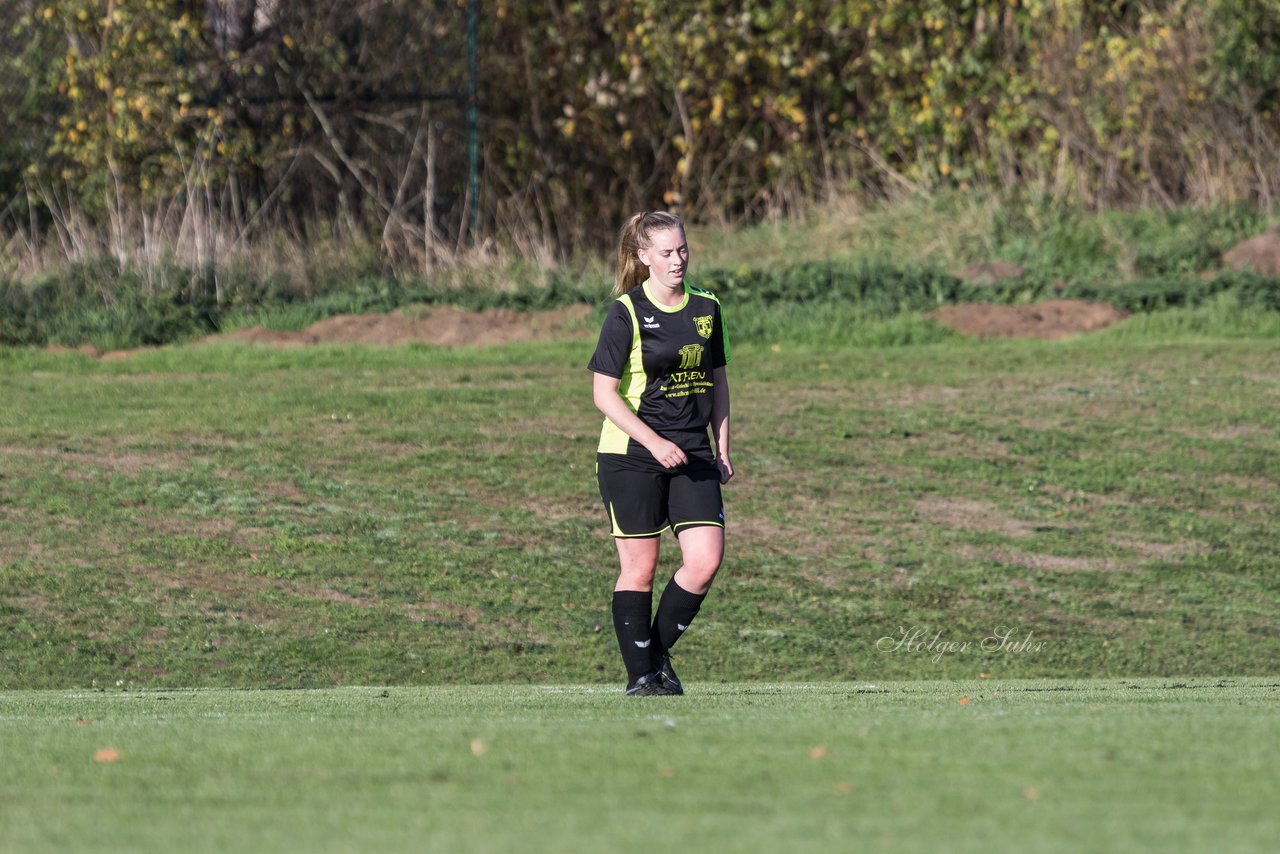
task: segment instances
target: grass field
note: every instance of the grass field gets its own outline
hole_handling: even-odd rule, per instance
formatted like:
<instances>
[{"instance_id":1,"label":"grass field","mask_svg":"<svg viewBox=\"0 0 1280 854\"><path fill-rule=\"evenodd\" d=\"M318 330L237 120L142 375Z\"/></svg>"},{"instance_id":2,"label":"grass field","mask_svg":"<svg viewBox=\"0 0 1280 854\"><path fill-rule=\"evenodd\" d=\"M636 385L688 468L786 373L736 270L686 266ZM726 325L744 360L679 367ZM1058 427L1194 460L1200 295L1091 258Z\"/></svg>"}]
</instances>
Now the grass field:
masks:
<instances>
[{"instance_id":1,"label":"grass field","mask_svg":"<svg viewBox=\"0 0 1280 854\"><path fill-rule=\"evenodd\" d=\"M1274 678L1179 680L981 680L806 684L700 684L683 698L630 698L592 686L456 686L288 691L0 692L0 851L464 851L650 852L658 848L723 851L1271 851L1279 835L1280 686Z\"/></svg>"},{"instance_id":2,"label":"grass field","mask_svg":"<svg viewBox=\"0 0 1280 854\"><path fill-rule=\"evenodd\" d=\"M618 684L607 606L616 560L602 522L592 468L599 419L588 399L587 340L483 349L321 347L297 351L213 344L152 351L116 363L16 349L0 353L0 564L1 688L129 687L307 687L505 682ZM1133 334L1121 326L1083 340L1001 343L960 341L896 348L822 348L781 343L737 347L732 372L738 477L728 490L729 546L725 570L696 625L677 649L681 674L695 682L1045 677L1271 675L1280 661L1277 563L1280 353L1271 337L1228 338L1185 331ZM1001 649L982 642L1003 632L1011 640ZM660 575L677 565L669 548Z\"/></svg>"},{"instance_id":3,"label":"grass field","mask_svg":"<svg viewBox=\"0 0 1280 854\"><path fill-rule=\"evenodd\" d=\"M1280 585L1273 537L1280 521L1280 357L1273 318L1200 310L1146 315L1087 338L1056 342L974 342L949 337L916 316L851 330L862 346L760 340L736 348L732 371L737 477L728 491L729 547L724 573L675 656L687 697L625 699L607 607L616 561L602 522L592 469L599 419L588 399L588 339L482 349L323 347L284 350L222 344L153 350L113 363L16 349L0 350L0 851L651 851L659 847L725 851L1269 851L1279 836Z\"/></svg>"}]
</instances>

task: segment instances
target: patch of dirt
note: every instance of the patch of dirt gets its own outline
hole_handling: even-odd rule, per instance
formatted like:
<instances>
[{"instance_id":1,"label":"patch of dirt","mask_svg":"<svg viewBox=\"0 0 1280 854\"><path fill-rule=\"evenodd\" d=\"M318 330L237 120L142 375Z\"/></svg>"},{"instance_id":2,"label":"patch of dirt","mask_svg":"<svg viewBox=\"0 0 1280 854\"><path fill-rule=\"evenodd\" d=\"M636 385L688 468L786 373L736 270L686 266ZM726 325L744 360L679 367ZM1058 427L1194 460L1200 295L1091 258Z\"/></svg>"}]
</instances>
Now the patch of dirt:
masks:
<instances>
[{"instance_id":1,"label":"patch of dirt","mask_svg":"<svg viewBox=\"0 0 1280 854\"><path fill-rule=\"evenodd\" d=\"M1213 478L1213 483L1225 486L1235 487L1261 495L1277 489L1280 485L1280 480L1259 476L1254 477L1229 474L1220 474Z\"/></svg>"},{"instance_id":2,"label":"patch of dirt","mask_svg":"<svg viewBox=\"0 0 1280 854\"><path fill-rule=\"evenodd\" d=\"M319 600L363 607L375 607L378 603L366 598L359 597L327 587L313 587L306 590L307 595Z\"/></svg>"},{"instance_id":3,"label":"patch of dirt","mask_svg":"<svg viewBox=\"0 0 1280 854\"><path fill-rule=\"evenodd\" d=\"M1122 571L1141 572L1141 567L1125 564L1111 558L1098 558L1076 557L1028 552L1016 549L986 549L969 546L961 546L958 551L961 556L969 560L991 562L1034 570L1064 572L1082 572L1091 571L1118 572Z\"/></svg>"},{"instance_id":4,"label":"patch of dirt","mask_svg":"<svg viewBox=\"0 0 1280 854\"><path fill-rule=\"evenodd\" d=\"M961 400L974 392L957 387L932 385L924 386L897 385L876 390L875 395L866 401L859 400L859 404L868 408L883 409L902 409L924 404L948 404ZM808 403L807 397L803 402Z\"/></svg>"},{"instance_id":5,"label":"patch of dirt","mask_svg":"<svg viewBox=\"0 0 1280 854\"><path fill-rule=\"evenodd\" d=\"M189 467L189 460L175 452L161 452L150 454L123 451L110 453L54 448L27 448L7 446L0 448L0 455L11 456L21 456L34 459L63 461L69 464L68 468L60 473L70 479L83 480L97 478L99 469L129 476L136 476L149 470L177 470ZM230 477L230 472L220 471L219 476Z\"/></svg>"},{"instance_id":6,"label":"patch of dirt","mask_svg":"<svg viewBox=\"0 0 1280 854\"><path fill-rule=\"evenodd\" d=\"M915 501L915 511L927 522L949 528L977 531L1015 538L1030 536L1034 531L1034 524L1008 516L992 503L975 500L932 497Z\"/></svg>"},{"instance_id":7,"label":"patch of dirt","mask_svg":"<svg viewBox=\"0 0 1280 854\"><path fill-rule=\"evenodd\" d=\"M1257 273L1265 276L1280 277L1280 226L1276 226L1264 233L1242 241L1223 254L1223 263L1232 270Z\"/></svg>"},{"instance_id":8,"label":"patch of dirt","mask_svg":"<svg viewBox=\"0 0 1280 854\"><path fill-rule=\"evenodd\" d=\"M417 622L468 626L477 629L496 622L480 609L429 599L407 602L386 602L376 597L355 595L326 586L287 580L273 579L245 571L223 571L207 566L191 566L179 568L137 567L138 574L171 591L184 590L198 598L211 594L224 605L215 611L210 601L200 602L200 611L207 617L231 622L246 621L259 626L275 625L288 614L288 606L273 601L274 597L263 595L269 593L371 609L386 609L397 612ZM516 634L524 633L537 643L547 643L546 639L534 636L530 628L510 618L498 618L497 623Z\"/></svg>"},{"instance_id":9,"label":"patch of dirt","mask_svg":"<svg viewBox=\"0 0 1280 854\"><path fill-rule=\"evenodd\" d=\"M944 306L932 314L932 318L964 335L981 337L1057 339L1104 328L1128 317L1129 313L1108 304L1074 300L1053 300L1034 304L1015 306L979 303Z\"/></svg>"},{"instance_id":10,"label":"patch of dirt","mask_svg":"<svg viewBox=\"0 0 1280 854\"><path fill-rule=\"evenodd\" d=\"M20 595L4 597L1 601L13 608L21 611L44 612L50 610L51 602L48 596L38 593L28 593Z\"/></svg>"},{"instance_id":11,"label":"patch of dirt","mask_svg":"<svg viewBox=\"0 0 1280 854\"><path fill-rule=\"evenodd\" d=\"M1121 537L1116 537L1109 540L1115 546L1133 551L1140 558L1146 560L1167 560L1206 555L1209 550L1207 545L1198 541L1188 540L1177 543L1160 543Z\"/></svg>"},{"instance_id":12,"label":"patch of dirt","mask_svg":"<svg viewBox=\"0 0 1280 854\"><path fill-rule=\"evenodd\" d=\"M1275 430L1255 424L1237 424L1214 429L1200 429L1189 427L1172 427L1173 431L1189 438L1202 440L1221 441L1234 441L1242 439L1259 438L1270 438L1275 434Z\"/></svg>"},{"instance_id":13,"label":"patch of dirt","mask_svg":"<svg viewBox=\"0 0 1280 854\"><path fill-rule=\"evenodd\" d=\"M97 359L101 358L103 354L101 350L93 345L88 343L72 348L57 344L50 344L43 349L43 353L56 354L72 352L77 352L87 357Z\"/></svg>"},{"instance_id":14,"label":"patch of dirt","mask_svg":"<svg viewBox=\"0 0 1280 854\"><path fill-rule=\"evenodd\" d=\"M219 515L202 516L191 513L170 512L156 515L139 515L135 520L139 527L163 536L195 536L205 539L219 538L232 543L240 528L235 520L227 516Z\"/></svg>"},{"instance_id":15,"label":"patch of dirt","mask_svg":"<svg viewBox=\"0 0 1280 854\"><path fill-rule=\"evenodd\" d=\"M506 309L497 309L475 312L444 306L434 307L412 306L386 314L358 315L339 315L320 321L301 331L274 331L257 327L239 330L224 336L212 336L209 340L230 340L288 346L327 343L356 343L389 346L418 342L441 346L483 346L569 337L582 337L590 333L583 324L592 311L589 305L577 304L563 308L539 312L522 312Z\"/></svg>"},{"instance_id":16,"label":"patch of dirt","mask_svg":"<svg viewBox=\"0 0 1280 854\"><path fill-rule=\"evenodd\" d=\"M971 284L980 285L993 285L1005 280L1022 276L1026 269L1016 263L1000 260L995 261L973 263L953 273L958 278Z\"/></svg>"}]
</instances>

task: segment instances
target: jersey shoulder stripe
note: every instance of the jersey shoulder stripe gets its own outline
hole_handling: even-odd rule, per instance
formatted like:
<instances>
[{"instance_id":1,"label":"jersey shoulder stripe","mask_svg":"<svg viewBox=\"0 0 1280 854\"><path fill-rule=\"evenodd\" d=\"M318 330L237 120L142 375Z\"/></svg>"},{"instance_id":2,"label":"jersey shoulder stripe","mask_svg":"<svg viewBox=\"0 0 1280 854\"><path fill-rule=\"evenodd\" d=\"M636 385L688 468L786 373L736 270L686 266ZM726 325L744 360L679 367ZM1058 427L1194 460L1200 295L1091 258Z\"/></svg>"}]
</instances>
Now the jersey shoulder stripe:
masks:
<instances>
[{"instance_id":1,"label":"jersey shoulder stripe","mask_svg":"<svg viewBox=\"0 0 1280 854\"><path fill-rule=\"evenodd\" d=\"M629 293L618 296L616 301L622 304L630 316L635 340L639 339L639 323L634 303Z\"/></svg>"},{"instance_id":2,"label":"jersey shoulder stripe","mask_svg":"<svg viewBox=\"0 0 1280 854\"><path fill-rule=\"evenodd\" d=\"M685 285L689 293L711 299L712 300L719 304L718 297L712 292L693 285Z\"/></svg>"}]
</instances>

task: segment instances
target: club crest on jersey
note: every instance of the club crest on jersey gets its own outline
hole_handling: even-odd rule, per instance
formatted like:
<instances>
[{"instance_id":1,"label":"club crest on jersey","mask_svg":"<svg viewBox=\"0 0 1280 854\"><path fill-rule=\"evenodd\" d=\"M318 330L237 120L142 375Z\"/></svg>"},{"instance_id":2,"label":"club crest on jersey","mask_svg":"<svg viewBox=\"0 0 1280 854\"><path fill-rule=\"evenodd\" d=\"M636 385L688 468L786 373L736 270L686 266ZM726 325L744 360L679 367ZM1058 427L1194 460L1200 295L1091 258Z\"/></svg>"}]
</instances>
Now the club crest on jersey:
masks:
<instances>
[{"instance_id":1,"label":"club crest on jersey","mask_svg":"<svg viewBox=\"0 0 1280 854\"><path fill-rule=\"evenodd\" d=\"M698 334L704 339L711 338L712 330L713 315L702 316L694 317L695 328Z\"/></svg>"},{"instance_id":2,"label":"club crest on jersey","mask_svg":"<svg viewBox=\"0 0 1280 854\"><path fill-rule=\"evenodd\" d=\"M681 359L680 370L689 370L700 366L704 349L702 345L694 344L688 344L678 350Z\"/></svg>"}]
</instances>

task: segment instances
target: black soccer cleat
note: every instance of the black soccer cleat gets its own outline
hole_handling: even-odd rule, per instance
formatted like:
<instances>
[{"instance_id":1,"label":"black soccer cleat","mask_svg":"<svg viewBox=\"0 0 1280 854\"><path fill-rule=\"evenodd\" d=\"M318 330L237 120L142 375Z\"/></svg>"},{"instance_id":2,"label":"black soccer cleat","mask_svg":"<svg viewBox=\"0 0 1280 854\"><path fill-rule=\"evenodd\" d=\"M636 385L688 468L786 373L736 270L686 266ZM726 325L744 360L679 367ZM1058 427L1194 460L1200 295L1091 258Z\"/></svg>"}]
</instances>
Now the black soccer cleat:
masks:
<instances>
[{"instance_id":1,"label":"black soccer cleat","mask_svg":"<svg viewBox=\"0 0 1280 854\"><path fill-rule=\"evenodd\" d=\"M671 695L683 695L683 691L682 686L672 666L669 654L663 654L661 661L661 665L657 674L661 682Z\"/></svg>"},{"instance_id":2,"label":"black soccer cleat","mask_svg":"<svg viewBox=\"0 0 1280 854\"><path fill-rule=\"evenodd\" d=\"M676 692L671 691L664 682L659 673L655 671L635 678L628 683L625 690L627 696L651 696L670 695Z\"/></svg>"}]
</instances>

